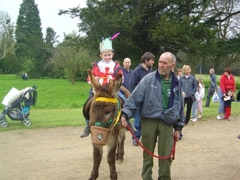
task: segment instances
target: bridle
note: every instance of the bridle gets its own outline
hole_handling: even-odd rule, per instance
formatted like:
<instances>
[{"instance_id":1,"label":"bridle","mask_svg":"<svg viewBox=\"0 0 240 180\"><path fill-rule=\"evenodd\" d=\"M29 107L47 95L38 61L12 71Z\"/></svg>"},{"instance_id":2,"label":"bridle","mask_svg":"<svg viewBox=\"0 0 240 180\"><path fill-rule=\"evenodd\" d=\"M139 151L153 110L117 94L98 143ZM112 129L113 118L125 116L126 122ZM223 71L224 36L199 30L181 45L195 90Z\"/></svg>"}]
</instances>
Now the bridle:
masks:
<instances>
[{"instance_id":1,"label":"bridle","mask_svg":"<svg viewBox=\"0 0 240 180\"><path fill-rule=\"evenodd\" d=\"M112 127L112 128L117 125L118 122L120 118L121 112L121 108L120 103L118 99L119 98L115 98L101 97L97 97L96 96L95 101L106 102L110 102L116 104L117 104L117 110L118 112L116 116L116 119ZM109 125L113 122L114 118L114 117L110 119L107 123L103 123L97 122L94 124L97 126L111 126Z\"/></svg>"}]
</instances>

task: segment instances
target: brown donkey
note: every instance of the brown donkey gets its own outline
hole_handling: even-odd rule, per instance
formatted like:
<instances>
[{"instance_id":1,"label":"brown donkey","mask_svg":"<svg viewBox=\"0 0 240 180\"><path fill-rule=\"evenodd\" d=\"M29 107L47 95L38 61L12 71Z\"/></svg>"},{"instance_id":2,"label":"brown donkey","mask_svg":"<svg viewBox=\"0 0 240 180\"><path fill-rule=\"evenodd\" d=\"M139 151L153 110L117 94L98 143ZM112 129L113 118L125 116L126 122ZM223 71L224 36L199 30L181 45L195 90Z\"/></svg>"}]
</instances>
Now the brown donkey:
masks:
<instances>
[{"instance_id":1,"label":"brown donkey","mask_svg":"<svg viewBox=\"0 0 240 180\"><path fill-rule=\"evenodd\" d=\"M120 74L117 75L114 81L112 81L108 84L101 86L99 82L95 79L90 70L87 70L93 89L94 95L90 102L88 107L89 111L89 122L91 130L92 137L93 139L93 126L98 126L108 128L110 132L106 144L108 147L107 161L108 161L110 172L110 180L117 180L117 175L115 162L118 158L122 163L124 151L125 128L121 128L120 119L118 124L117 122L121 112L120 108L120 103L118 100L118 92L121 86L122 79L122 75ZM99 175L99 167L102 159L103 149L103 144L97 144L93 143L93 168L89 180L96 180ZM130 93L124 93L128 96ZM85 112L86 111L86 107L84 107Z\"/></svg>"}]
</instances>

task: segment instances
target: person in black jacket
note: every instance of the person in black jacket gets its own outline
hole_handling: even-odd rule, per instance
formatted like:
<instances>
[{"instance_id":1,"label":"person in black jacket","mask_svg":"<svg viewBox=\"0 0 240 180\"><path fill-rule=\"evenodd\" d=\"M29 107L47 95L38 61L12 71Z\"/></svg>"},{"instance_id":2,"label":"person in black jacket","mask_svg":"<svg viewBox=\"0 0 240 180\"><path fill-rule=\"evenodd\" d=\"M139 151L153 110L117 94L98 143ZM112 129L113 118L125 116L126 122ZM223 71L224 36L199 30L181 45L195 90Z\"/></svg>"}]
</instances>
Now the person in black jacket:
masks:
<instances>
[{"instance_id":1,"label":"person in black jacket","mask_svg":"<svg viewBox=\"0 0 240 180\"><path fill-rule=\"evenodd\" d=\"M231 89L227 91L226 96L223 96L222 98L224 102L225 117L223 118L226 120L230 120L229 118L231 114L231 102L234 101L233 94L233 90Z\"/></svg>"},{"instance_id":2,"label":"person in black jacket","mask_svg":"<svg viewBox=\"0 0 240 180\"><path fill-rule=\"evenodd\" d=\"M123 86L129 90L130 92L130 81L132 73L132 70L130 69L131 65L131 59L127 57L127 58L124 59L123 64L122 71L124 76L124 80L122 84L122 86Z\"/></svg>"},{"instance_id":3,"label":"person in black jacket","mask_svg":"<svg viewBox=\"0 0 240 180\"><path fill-rule=\"evenodd\" d=\"M145 52L141 58L141 64L135 68L133 72L132 73L130 81L130 91L133 92L133 91L138 84L142 79L143 77L153 71L152 68L152 67L154 63L155 56L150 52ZM141 129L140 125L141 117L139 112L137 110L134 117L134 127L138 130L134 134L139 141L141 134ZM138 146L138 144L132 136L134 146Z\"/></svg>"},{"instance_id":4,"label":"person in black jacket","mask_svg":"<svg viewBox=\"0 0 240 180\"><path fill-rule=\"evenodd\" d=\"M240 89L237 94L237 101L240 101Z\"/></svg>"}]
</instances>

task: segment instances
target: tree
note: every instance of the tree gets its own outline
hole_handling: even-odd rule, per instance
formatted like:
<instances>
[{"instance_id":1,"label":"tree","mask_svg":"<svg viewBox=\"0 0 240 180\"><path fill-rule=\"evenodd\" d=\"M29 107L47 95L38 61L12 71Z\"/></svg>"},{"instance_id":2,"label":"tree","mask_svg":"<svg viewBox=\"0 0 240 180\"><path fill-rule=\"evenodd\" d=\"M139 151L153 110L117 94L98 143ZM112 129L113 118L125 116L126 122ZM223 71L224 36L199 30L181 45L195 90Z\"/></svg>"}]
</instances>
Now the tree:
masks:
<instances>
[{"instance_id":1,"label":"tree","mask_svg":"<svg viewBox=\"0 0 240 180\"><path fill-rule=\"evenodd\" d=\"M214 16L218 16L216 19L216 25L218 30L217 37L219 37L221 39L227 39L235 37L240 31L240 29L238 25L240 22L240 0L227 0L229 1L221 0L212 0L209 6L208 12L205 14L208 16L210 15L214 17Z\"/></svg>"},{"instance_id":2,"label":"tree","mask_svg":"<svg viewBox=\"0 0 240 180\"><path fill-rule=\"evenodd\" d=\"M0 59L4 58L6 52L9 47L14 43L14 39L13 35L14 31L14 26L12 22L11 24L11 19L7 12L0 11Z\"/></svg>"},{"instance_id":3,"label":"tree","mask_svg":"<svg viewBox=\"0 0 240 180\"><path fill-rule=\"evenodd\" d=\"M73 85L79 76L81 80L86 80L86 69L91 68L91 62L95 59L93 55L87 50L84 48L78 46L78 41L79 41L76 35L77 34L70 34L65 37L65 38L63 42L57 47L53 55L48 64L48 67L50 67L54 70L51 70L56 74L54 75L59 75L59 72L64 71L65 73L64 75L66 79L68 77Z\"/></svg>"},{"instance_id":4,"label":"tree","mask_svg":"<svg viewBox=\"0 0 240 180\"><path fill-rule=\"evenodd\" d=\"M73 8L67 11L61 11L60 14L65 14L67 13L74 17L81 17L80 30L87 34L87 41L92 49L98 47L98 44L102 37L108 37L119 31L121 32L120 37L113 42L116 50L116 57L121 59L131 54L139 63L139 59L144 52L149 51L158 54L163 51L170 50L173 52L177 52L180 50L185 51L189 49L188 45L192 42L198 45L196 37L193 42L192 39L201 30L196 22L195 24L197 12L203 12L207 4L205 0L194 1L162 1L158 0L142 1L143 0L138 1L122 0L118 1L112 0L99 1L93 0L88 0L86 8L78 9L80 8ZM205 26L201 26L202 30ZM189 37L191 34L193 37Z\"/></svg>"},{"instance_id":5,"label":"tree","mask_svg":"<svg viewBox=\"0 0 240 180\"><path fill-rule=\"evenodd\" d=\"M17 64L16 60L15 49L14 32L14 28L15 28L13 23L11 23L11 19L8 13L1 11L0 14L0 72L5 73L15 73L19 71L18 66L19 68L19 64Z\"/></svg>"},{"instance_id":6,"label":"tree","mask_svg":"<svg viewBox=\"0 0 240 180\"><path fill-rule=\"evenodd\" d=\"M57 36L57 35L53 28L49 27L46 29L46 34L45 43L48 48L53 48L58 41L57 38L60 36Z\"/></svg>"},{"instance_id":7,"label":"tree","mask_svg":"<svg viewBox=\"0 0 240 180\"><path fill-rule=\"evenodd\" d=\"M224 21L240 12L236 11L231 13L225 12L209 14L209 16L206 16L210 6L211 1L205 0L198 0L194 1L190 0L173 0L169 1L153 0L144 1L144 0L133 1L129 0L106 0L102 1L98 0L87 0L87 7L83 8L76 7L65 11L61 10L59 14L69 14L72 18L76 17L81 19L81 23L79 25L80 31L86 32L86 45L97 53L98 49L98 44L102 37L108 37L118 32L122 33L113 43L114 49L116 50L115 57L121 59L127 56L131 55L133 60L133 64L138 64L141 56L144 52L149 51L158 55L165 51L170 51L176 54L181 51L188 56L188 64L193 66L199 63L199 59L205 59L204 55L210 55L205 52L209 46L216 47L218 30L216 26L221 17L224 16L223 22Z\"/></svg>"},{"instance_id":8,"label":"tree","mask_svg":"<svg viewBox=\"0 0 240 180\"><path fill-rule=\"evenodd\" d=\"M240 0L230 0L226 1L222 0L213 0L210 4L205 16L210 16L214 18L213 24L215 24L216 32L216 38L211 44L211 48L208 48L208 58L206 58L206 64L208 64L212 61L212 65L217 69L221 69L221 72L224 68L223 67L229 66L233 63L240 60L239 56L240 54L239 44L240 42L240 29L238 25L240 22L239 18L240 16Z\"/></svg>"},{"instance_id":9,"label":"tree","mask_svg":"<svg viewBox=\"0 0 240 180\"><path fill-rule=\"evenodd\" d=\"M44 42L44 50L43 59L44 65L43 74L47 76L49 75L51 76L52 71L51 71L52 69L47 63L50 58L52 58L53 54L55 50L55 47L58 42L57 38L59 37L57 36L55 30L54 32L53 28L49 27L46 30L46 36Z\"/></svg>"},{"instance_id":10,"label":"tree","mask_svg":"<svg viewBox=\"0 0 240 180\"><path fill-rule=\"evenodd\" d=\"M44 55L43 48L43 37L41 27L41 22L37 5L36 5L34 0L23 0L22 4L20 6L19 15L17 19L17 24L15 33L16 37L16 53L19 58L21 62L21 64L23 64L25 59L29 59L32 61L33 67L29 73L32 76L38 77L42 75L43 71L44 62L43 55Z\"/></svg>"}]
</instances>

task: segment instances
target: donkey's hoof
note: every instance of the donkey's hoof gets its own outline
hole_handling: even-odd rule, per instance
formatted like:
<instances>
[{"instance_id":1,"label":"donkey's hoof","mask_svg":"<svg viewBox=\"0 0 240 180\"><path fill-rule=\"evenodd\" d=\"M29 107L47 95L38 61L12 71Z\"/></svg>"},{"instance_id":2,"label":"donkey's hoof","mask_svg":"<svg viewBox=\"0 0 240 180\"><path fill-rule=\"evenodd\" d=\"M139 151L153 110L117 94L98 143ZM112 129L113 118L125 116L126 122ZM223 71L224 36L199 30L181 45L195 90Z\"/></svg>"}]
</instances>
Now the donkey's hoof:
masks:
<instances>
[{"instance_id":1,"label":"donkey's hoof","mask_svg":"<svg viewBox=\"0 0 240 180\"><path fill-rule=\"evenodd\" d=\"M117 162L118 164L122 164L123 163L123 159L118 159Z\"/></svg>"},{"instance_id":2,"label":"donkey's hoof","mask_svg":"<svg viewBox=\"0 0 240 180\"><path fill-rule=\"evenodd\" d=\"M93 178L91 177L87 180L96 180L96 178Z\"/></svg>"},{"instance_id":3,"label":"donkey's hoof","mask_svg":"<svg viewBox=\"0 0 240 180\"><path fill-rule=\"evenodd\" d=\"M97 180L98 176L96 177L97 176L92 176L87 180Z\"/></svg>"}]
</instances>

